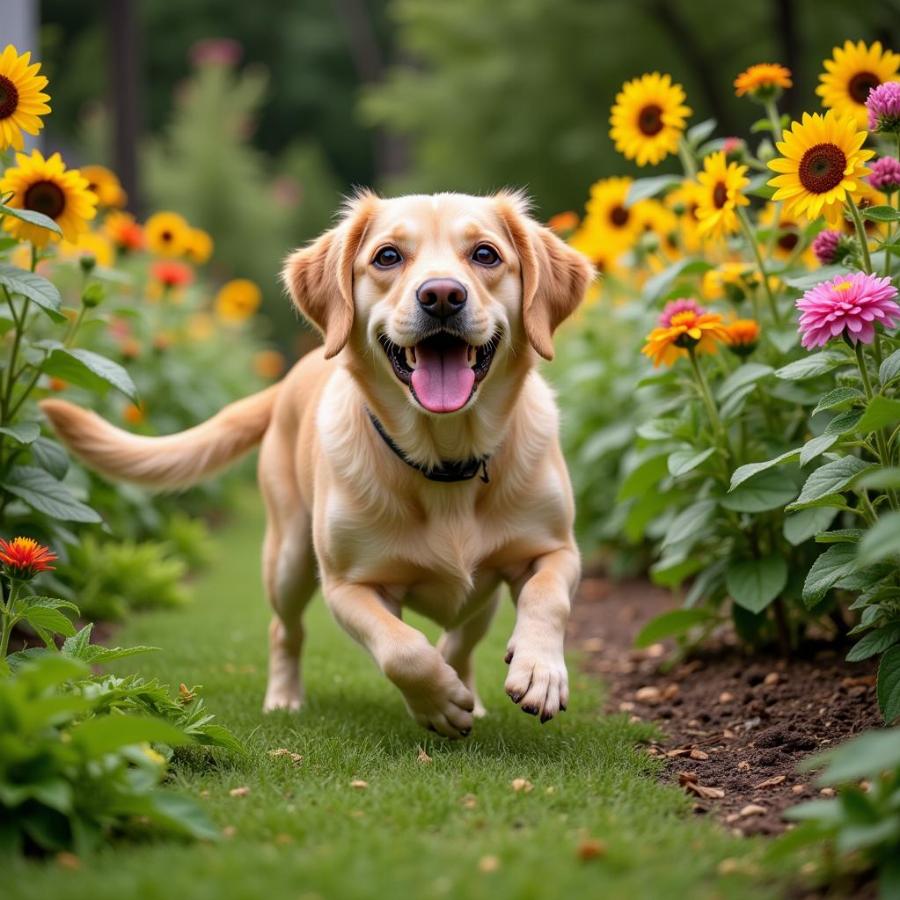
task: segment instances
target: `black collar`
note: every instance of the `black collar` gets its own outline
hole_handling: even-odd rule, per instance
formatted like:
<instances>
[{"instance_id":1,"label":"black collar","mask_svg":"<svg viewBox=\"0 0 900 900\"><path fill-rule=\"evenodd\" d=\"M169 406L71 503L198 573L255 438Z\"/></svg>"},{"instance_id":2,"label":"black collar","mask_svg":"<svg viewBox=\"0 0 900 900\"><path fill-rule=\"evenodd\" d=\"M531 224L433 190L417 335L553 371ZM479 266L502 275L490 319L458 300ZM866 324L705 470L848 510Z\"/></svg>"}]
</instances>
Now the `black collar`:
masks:
<instances>
[{"instance_id":1,"label":"black collar","mask_svg":"<svg viewBox=\"0 0 900 900\"><path fill-rule=\"evenodd\" d=\"M480 474L481 482L489 483L487 464L490 455L459 461L454 460L443 461L437 466L428 468L408 458L401 448L394 442L376 416L366 406L366 411L376 431L393 453L405 463L418 471L428 480L437 482L448 483L467 481Z\"/></svg>"}]
</instances>

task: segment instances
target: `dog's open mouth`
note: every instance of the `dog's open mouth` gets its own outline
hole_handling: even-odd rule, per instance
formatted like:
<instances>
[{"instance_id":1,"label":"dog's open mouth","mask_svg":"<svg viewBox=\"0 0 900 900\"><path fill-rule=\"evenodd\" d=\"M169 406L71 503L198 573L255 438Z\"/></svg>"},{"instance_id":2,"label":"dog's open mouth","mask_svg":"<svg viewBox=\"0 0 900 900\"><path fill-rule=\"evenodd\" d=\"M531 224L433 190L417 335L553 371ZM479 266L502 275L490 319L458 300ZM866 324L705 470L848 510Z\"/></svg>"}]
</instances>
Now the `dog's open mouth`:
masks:
<instances>
[{"instance_id":1,"label":"dog's open mouth","mask_svg":"<svg viewBox=\"0 0 900 900\"><path fill-rule=\"evenodd\" d=\"M412 394L420 405L430 412L439 413L453 412L464 407L481 381L486 377L492 362L497 342L496 336L486 343L477 347L469 344L461 338L447 332L440 332L430 336L412 347L401 347L382 334L379 339L398 379L409 387Z\"/></svg>"}]
</instances>

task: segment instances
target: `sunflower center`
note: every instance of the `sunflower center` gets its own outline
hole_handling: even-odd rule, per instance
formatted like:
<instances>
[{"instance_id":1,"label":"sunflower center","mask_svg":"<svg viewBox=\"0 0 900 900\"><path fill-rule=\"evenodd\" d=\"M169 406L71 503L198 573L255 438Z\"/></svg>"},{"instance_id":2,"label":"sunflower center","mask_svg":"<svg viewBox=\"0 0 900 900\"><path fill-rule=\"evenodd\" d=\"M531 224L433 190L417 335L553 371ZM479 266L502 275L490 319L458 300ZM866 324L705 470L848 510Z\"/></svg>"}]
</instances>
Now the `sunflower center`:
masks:
<instances>
[{"instance_id":1,"label":"sunflower center","mask_svg":"<svg viewBox=\"0 0 900 900\"><path fill-rule=\"evenodd\" d=\"M0 120L10 117L16 110L18 106L19 96L18 91L14 83L6 76L0 75Z\"/></svg>"},{"instance_id":2,"label":"sunflower center","mask_svg":"<svg viewBox=\"0 0 900 900\"><path fill-rule=\"evenodd\" d=\"M722 209L725 205L728 199L728 191L725 183L720 181L715 186L713 190L712 197L714 206L718 209Z\"/></svg>"},{"instance_id":3,"label":"sunflower center","mask_svg":"<svg viewBox=\"0 0 900 900\"><path fill-rule=\"evenodd\" d=\"M879 86L881 82L877 75L871 72L863 71L855 74L849 81L847 90L853 100L859 104L864 105L868 98L869 92L874 88Z\"/></svg>"},{"instance_id":4,"label":"sunflower center","mask_svg":"<svg viewBox=\"0 0 900 900\"><path fill-rule=\"evenodd\" d=\"M656 104L649 104L641 108L638 117L638 128L645 136L652 137L656 135L663 130L664 124L662 120L662 108Z\"/></svg>"},{"instance_id":5,"label":"sunflower center","mask_svg":"<svg viewBox=\"0 0 900 900\"><path fill-rule=\"evenodd\" d=\"M160 234L160 239L165 243L170 243L173 239L173 235L171 231L167 230L163 230Z\"/></svg>"},{"instance_id":6,"label":"sunflower center","mask_svg":"<svg viewBox=\"0 0 900 900\"><path fill-rule=\"evenodd\" d=\"M41 213L55 220L63 213L66 203L65 193L55 182L43 180L34 183L26 190L24 198L24 208Z\"/></svg>"},{"instance_id":7,"label":"sunflower center","mask_svg":"<svg viewBox=\"0 0 900 900\"><path fill-rule=\"evenodd\" d=\"M825 193L839 185L843 177L847 161L844 152L838 147L831 143L822 143L809 148L804 154L799 165L798 176L803 187L808 191L815 194Z\"/></svg>"},{"instance_id":8,"label":"sunflower center","mask_svg":"<svg viewBox=\"0 0 900 900\"><path fill-rule=\"evenodd\" d=\"M780 235L777 241L778 247L787 252L792 252L796 247L799 242L799 235L794 231L786 231ZM791 223L782 223L781 227L784 229L796 227Z\"/></svg>"},{"instance_id":9,"label":"sunflower center","mask_svg":"<svg viewBox=\"0 0 900 900\"><path fill-rule=\"evenodd\" d=\"M629 221L630 216L630 212L621 205L617 205L612 207L609 213L609 220L616 228L621 228L627 225Z\"/></svg>"}]
</instances>

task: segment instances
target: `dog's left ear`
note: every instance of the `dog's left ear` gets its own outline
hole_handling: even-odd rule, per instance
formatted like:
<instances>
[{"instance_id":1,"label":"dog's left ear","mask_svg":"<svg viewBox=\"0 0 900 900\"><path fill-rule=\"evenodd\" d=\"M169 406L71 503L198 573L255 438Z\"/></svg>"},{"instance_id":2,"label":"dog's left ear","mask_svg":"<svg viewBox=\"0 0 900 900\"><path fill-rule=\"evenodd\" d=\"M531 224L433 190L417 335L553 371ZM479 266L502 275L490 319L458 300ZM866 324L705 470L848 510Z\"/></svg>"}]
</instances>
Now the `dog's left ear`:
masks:
<instances>
[{"instance_id":1,"label":"dog's left ear","mask_svg":"<svg viewBox=\"0 0 900 900\"><path fill-rule=\"evenodd\" d=\"M524 329L533 348L543 358L549 360L554 356L552 337L555 330L577 307L594 275L594 269L588 259L565 243L549 229L540 225L527 214L527 204L520 195L513 193L500 193L495 198L500 216L510 236L520 260L523 292L522 304Z\"/></svg>"}]
</instances>

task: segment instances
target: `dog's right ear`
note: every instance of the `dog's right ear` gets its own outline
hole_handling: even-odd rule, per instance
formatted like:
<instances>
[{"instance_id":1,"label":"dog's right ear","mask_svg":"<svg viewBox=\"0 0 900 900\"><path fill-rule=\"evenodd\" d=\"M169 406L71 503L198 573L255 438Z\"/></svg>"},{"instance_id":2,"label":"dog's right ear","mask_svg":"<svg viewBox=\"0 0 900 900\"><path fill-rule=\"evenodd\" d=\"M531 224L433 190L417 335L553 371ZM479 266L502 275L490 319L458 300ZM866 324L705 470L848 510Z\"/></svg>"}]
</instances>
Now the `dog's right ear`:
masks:
<instances>
[{"instance_id":1,"label":"dog's right ear","mask_svg":"<svg viewBox=\"0 0 900 900\"><path fill-rule=\"evenodd\" d=\"M341 351L348 341L354 321L353 268L355 258L377 203L375 193L366 192L359 194L348 203L341 223L321 236L309 246L295 251L288 257L282 272L282 279L298 309L308 319L321 331L324 337L325 357L331 358Z\"/></svg>"}]
</instances>

